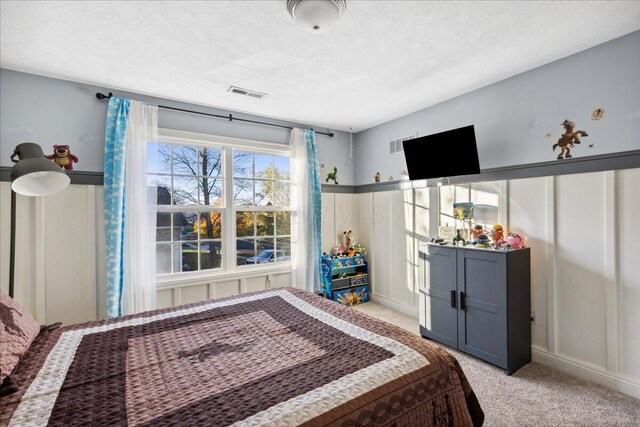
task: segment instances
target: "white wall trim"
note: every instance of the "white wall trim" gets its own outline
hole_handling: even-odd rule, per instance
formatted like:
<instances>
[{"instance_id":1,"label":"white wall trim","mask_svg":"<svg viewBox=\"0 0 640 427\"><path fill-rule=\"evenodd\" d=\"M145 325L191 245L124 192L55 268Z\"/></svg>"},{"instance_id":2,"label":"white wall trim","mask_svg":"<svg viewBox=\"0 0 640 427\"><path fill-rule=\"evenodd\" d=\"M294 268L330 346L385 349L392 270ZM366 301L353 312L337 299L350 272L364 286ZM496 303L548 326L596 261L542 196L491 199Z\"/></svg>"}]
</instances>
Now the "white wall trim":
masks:
<instances>
[{"instance_id":1,"label":"white wall trim","mask_svg":"<svg viewBox=\"0 0 640 427\"><path fill-rule=\"evenodd\" d=\"M618 374L614 374L606 371L601 368L576 360L568 356L553 354L537 346L532 346L532 357L533 361L544 365L549 366L570 374L593 382L636 398L640 400L640 383L634 381Z\"/></svg>"},{"instance_id":2,"label":"white wall trim","mask_svg":"<svg viewBox=\"0 0 640 427\"><path fill-rule=\"evenodd\" d=\"M419 308L416 306L412 307L379 295L371 294L371 301L404 314L418 319L419 315Z\"/></svg>"},{"instance_id":3,"label":"white wall trim","mask_svg":"<svg viewBox=\"0 0 640 427\"><path fill-rule=\"evenodd\" d=\"M616 171L608 171L604 173L604 232L605 239L604 243L606 290L606 327L607 349L607 370L614 373L618 372L618 273L617 269L618 258L616 250L617 246L617 230L616 221L617 209L616 182Z\"/></svg>"},{"instance_id":4,"label":"white wall trim","mask_svg":"<svg viewBox=\"0 0 640 427\"><path fill-rule=\"evenodd\" d=\"M545 179L546 183L546 239L547 287L547 347L551 353L555 353L557 349L557 341L556 320L557 316L556 303L556 267L555 265L557 257L556 214L556 180L554 176L550 176Z\"/></svg>"},{"instance_id":5,"label":"white wall trim","mask_svg":"<svg viewBox=\"0 0 640 427\"><path fill-rule=\"evenodd\" d=\"M46 273L46 231L45 222L46 218L45 197L36 197L34 203L34 239L33 243L34 251L34 259L33 257L35 275L34 279L35 287L35 296L36 320L41 324L45 324L49 323L47 318L46 311L47 278Z\"/></svg>"}]
</instances>

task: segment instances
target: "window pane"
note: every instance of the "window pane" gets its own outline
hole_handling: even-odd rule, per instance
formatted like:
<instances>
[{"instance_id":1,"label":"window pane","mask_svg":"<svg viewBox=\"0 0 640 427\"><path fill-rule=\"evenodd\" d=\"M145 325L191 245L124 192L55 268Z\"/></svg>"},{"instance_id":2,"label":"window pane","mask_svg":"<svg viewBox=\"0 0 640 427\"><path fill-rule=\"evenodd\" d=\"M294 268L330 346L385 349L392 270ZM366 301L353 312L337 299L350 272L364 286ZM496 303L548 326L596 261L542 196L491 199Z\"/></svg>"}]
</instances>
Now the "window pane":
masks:
<instances>
[{"instance_id":1,"label":"window pane","mask_svg":"<svg viewBox=\"0 0 640 427\"><path fill-rule=\"evenodd\" d=\"M291 261L291 243L290 238L276 238L276 262L285 261Z\"/></svg>"},{"instance_id":2,"label":"window pane","mask_svg":"<svg viewBox=\"0 0 640 427\"><path fill-rule=\"evenodd\" d=\"M290 158L281 156L274 156L274 173L277 179L290 180Z\"/></svg>"},{"instance_id":3,"label":"window pane","mask_svg":"<svg viewBox=\"0 0 640 427\"><path fill-rule=\"evenodd\" d=\"M171 241L171 213L157 212L156 227L156 239L158 242L165 241Z\"/></svg>"},{"instance_id":4,"label":"window pane","mask_svg":"<svg viewBox=\"0 0 640 427\"><path fill-rule=\"evenodd\" d=\"M248 152L236 151L234 149L233 156L233 177L244 177L253 178L253 154Z\"/></svg>"},{"instance_id":5,"label":"window pane","mask_svg":"<svg viewBox=\"0 0 640 427\"><path fill-rule=\"evenodd\" d=\"M257 212L256 215L257 236L275 236L274 228L275 220L274 222L275 216L273 212Z\"/></svg>"},{"instance_id":6,"label":"window pane","mask_svg":"<svg viewBox=\"0 0 640 427\"><path fill-rule=\"evenodd\" d=\"M204 147L199 147L198 150L199 159L198 164L199 168L198 171L198 175L216 178L222 176L222 151L220 148Z\"/></svg>"},{"instance_id":7,"label":"window pane","mask_svg":"<svg viewBox=\"0 0 640 427\"><path fill-rule=\"evenodd\" d=\"M180 177L173 177L173 205L193 205L198 204L198 179L194 178Z\"/></svg>"},{"instance_id":8,"label":"window pane","mask_svg":"<svg viewBox=\"0 0 640 427\"><path fill-rule=\"evenodd\" d=\"M157 274L167 274L172 272L171 263L171 244L157 244L156 253L156 270Z\"/></svg>"},{"instance_id":9,"label":"window pane","mask_svg":"<svg viewBox=\"0 0 640 427\"><path fill-rule=\"evenodd\" d=\"M234 205L239 206L248 206L253 205L253 189L254 181L245 179L234 179L234 193L233 195Z\"/></svg>"},{"instance_id":10,"label":"window pane","mask_svg":"<svg viewBox=\"0 0 640 427\"><path fill-rule=\"evenodd\" d=\"M289 183L281 181L256 181L256 205L265 206L289 206Z\"/></svg>"},{"instance_id":11,"label":"window pane","mask_svg":"<svg viewBox=\"0 0 640 427\"><path fill-rule=\"evenodd\" d=\"M170 174L171 172L171 145L167 144L151 143L147 143L147 172L151 174L155 173Z\"/></svg>"},{"instance_id":12,"label":"window pane","mask_svg":"<svg viewBox=\"0 0 640 427\"><path fill-rule=\"evenodd\" d=\"M173 145L173 175L196 175L199 169L198 162L197 148L193 146Z\"/></svg>"},{"instance_id":13,"label":"window pane","mask_svg":"<svg viewBox=\"0 0 640 427\"><path fill-rule=\"evenodd\" d=\"M255 235L254 226L254 213L246 211L241 211L236 213L236 237L249 237Z\"/></svg>"},{"instance_id":14,"label":"window pane","mask_svg":"<svg viewBox=\"0 0 640 427\"><path fill-rule=\"evenodd\" d=\"M200 196L199 203L203 205L222 207L223 205L222 196L223 192L222 179L218 177L214 178L209 177L205 177L198 180L199 186L199 192Z\"/></svg>"},{"instance_id":15,"label":"window pane","mask_svg":"<svg viewBox=\"0 0 640 427\"><path fill-rule=\"evenodd\" d=\"M276 212L276 235L280 236L287 235L291 235L291 217L290 212Z\"/></svg>"},{"instance_id":16,"label":"window pane","mask_svg":"<svg viewBox=\"0 0 640 427\"><path fill-rule=\"evenodd\" d=\"M273 159L274 155L259 154L255 154L255 178L269 179L273 172L273 168L274 164Z\"/></svg>"},{"instance_id":17,"label":"window pane","mask_svg":"<svg viewBox=\"0 0 640 427\"><path fill-rule=\"evenodd\" d=\"M260 238L256 239L256 249L259 257L261 252L265 251L272 250L275 248L275 239L273 238Z\"/></svg>"},{"instance_id":18,"label":"window pane","mask_svg":"<svg viewBox=\"0 0 640 427\"><path fill-rule=\"evenodd\" d=\"M169 205L172 203L171 182L171 178L167 176L148 175L147 180L147 187L156 187L157 195L157 205Z\"/></svg>"},{"instance_id":19,"label":"window pane","mask_svg":"<svg viewBox=\"0 0 640 427\"><path fill-rule=\"evenodd\" d=\"M222 232L222 224L221 222L222 218L222 214L217 212L204 212L200 214L199 227L200 239L217 239L221 238Z\"/></svg>"},{"instance_id":20,"label":"window pane","mask_svg":"<svg viewBox=\"0 0 640 427\"><path fill-rule=\"evenodd\" d=\"M198 214L194 212L181 212L179 213L174 213L173 216L174 225L173 232L173 241L189 241L198 239L198 229L195 225L198 219Z\"/></svg>"},{"instance_id":21,"label":"window pane","mask_svg":"<svg viewBox=\"0 0 640 427\"><path fill-rule=\"evenodd\" d=\"M200 269L203 270L212 269L221 267L222 256L221 247L221 242L217 241L205 241L200 243Z\"/></svg>"},{"instance_id":22,"label":"window pane","mask_svg":"<svg viewBox=\"0 0 640 427\"><path fill-rule=\"evenodd\" d=\"M255 263L251 258L255 257L255 241L252 239L238 239L236 243L237 261L237 265L244 265L248 263Z\"/></svg>"},{"instance_id":23,"label":"window pane","mask_svg":"<svg viewBox=\"0 0 640 427\"><path fill-rule=\"evenodd\" d=\"M198 242L193 242L191 243L185 243L174 245L174 249L178 251L178 255L177 259L179 260L180 264L181 271L185 272L198 270Z\"/></svg>"}]
</instances>

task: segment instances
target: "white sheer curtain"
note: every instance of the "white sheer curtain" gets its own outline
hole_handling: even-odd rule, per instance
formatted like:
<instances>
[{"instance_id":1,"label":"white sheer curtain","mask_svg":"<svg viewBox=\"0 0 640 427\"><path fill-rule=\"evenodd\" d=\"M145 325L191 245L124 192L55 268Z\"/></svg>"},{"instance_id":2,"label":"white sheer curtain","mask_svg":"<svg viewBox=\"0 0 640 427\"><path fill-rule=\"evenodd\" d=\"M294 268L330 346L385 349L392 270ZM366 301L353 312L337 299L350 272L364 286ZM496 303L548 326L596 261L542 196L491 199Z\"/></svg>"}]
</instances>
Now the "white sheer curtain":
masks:
<instances>
[{"instance_id":1,"label":"white sheer curtain","mask_svg":"<svg viewBox=\"0 0 640 427\"><path fill-rule=\"evenodd\" d=\"M294 272L294 286L300 288L315 292L322 291L320 271L321 247L321 217L321 198L318 163L315 140L315 131L309 130L293 129L290 137L292 173L292 196L291 200L293 205L292 244L292 260Z\"/></svg>"},{"instance_id":2,"label":"white sheer curtain","mask_svg":"<svg viewBox=\"0 0 640 427\"><path fill-rule=\"evenodd\" d=\"M156 236L157 192L156 187L147 187L147 141L157 141L157 106L150 105L132 100L127 121L126 135L125 198L124 216L125 220L123 257L124 261L124 271L122 297L122 314L126 315L154 309L156 305Z\"/></svg>"}]
</instances>

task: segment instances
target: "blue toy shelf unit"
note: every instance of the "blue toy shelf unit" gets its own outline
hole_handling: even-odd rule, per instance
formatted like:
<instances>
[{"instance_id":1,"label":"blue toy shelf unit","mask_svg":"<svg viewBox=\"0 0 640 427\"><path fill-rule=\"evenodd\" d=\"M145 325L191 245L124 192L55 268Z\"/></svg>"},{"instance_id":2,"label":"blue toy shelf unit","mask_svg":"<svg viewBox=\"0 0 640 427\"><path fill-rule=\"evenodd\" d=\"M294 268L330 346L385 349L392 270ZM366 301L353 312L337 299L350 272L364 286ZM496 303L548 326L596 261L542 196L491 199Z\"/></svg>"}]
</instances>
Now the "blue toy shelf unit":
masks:
<instances>
[{"instance_id":1,"label":"blue toy shelf unit","mask_svg":"<svg viewBox=\"0 0 640 427\"><path fill-rule=\"evenodd\" d=\"M326 297L344 305L351 306L361 304L369 301L370 295L370 291L368 271L368 265L364 255L357 255L350 257L344 257L330 258L326 257L322 259L322 268L323 290Z\"/></svg>"}]
</instances>

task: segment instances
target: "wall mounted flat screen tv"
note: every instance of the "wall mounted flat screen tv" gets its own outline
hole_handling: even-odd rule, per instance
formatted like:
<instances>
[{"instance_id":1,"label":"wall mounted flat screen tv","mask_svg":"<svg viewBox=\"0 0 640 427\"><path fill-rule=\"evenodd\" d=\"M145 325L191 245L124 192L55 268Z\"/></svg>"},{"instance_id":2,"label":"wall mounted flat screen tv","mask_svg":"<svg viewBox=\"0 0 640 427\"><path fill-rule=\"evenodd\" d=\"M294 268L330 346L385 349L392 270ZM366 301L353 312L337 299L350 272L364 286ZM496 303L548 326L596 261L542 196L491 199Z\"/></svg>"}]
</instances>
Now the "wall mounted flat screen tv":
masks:
<instances>
[{"instance_id":1,"label":"wall mounted flat screen tv","mask_svg":"<svg viewBox=\"0 0 640 427\"><path fill-rule=\"evenodd\" d=\"M474 125L468 126L404 141L403 146L410 180L416 180L476 174L480 173L479 161L474 130Z\"/></svg>"}]
</instances>

